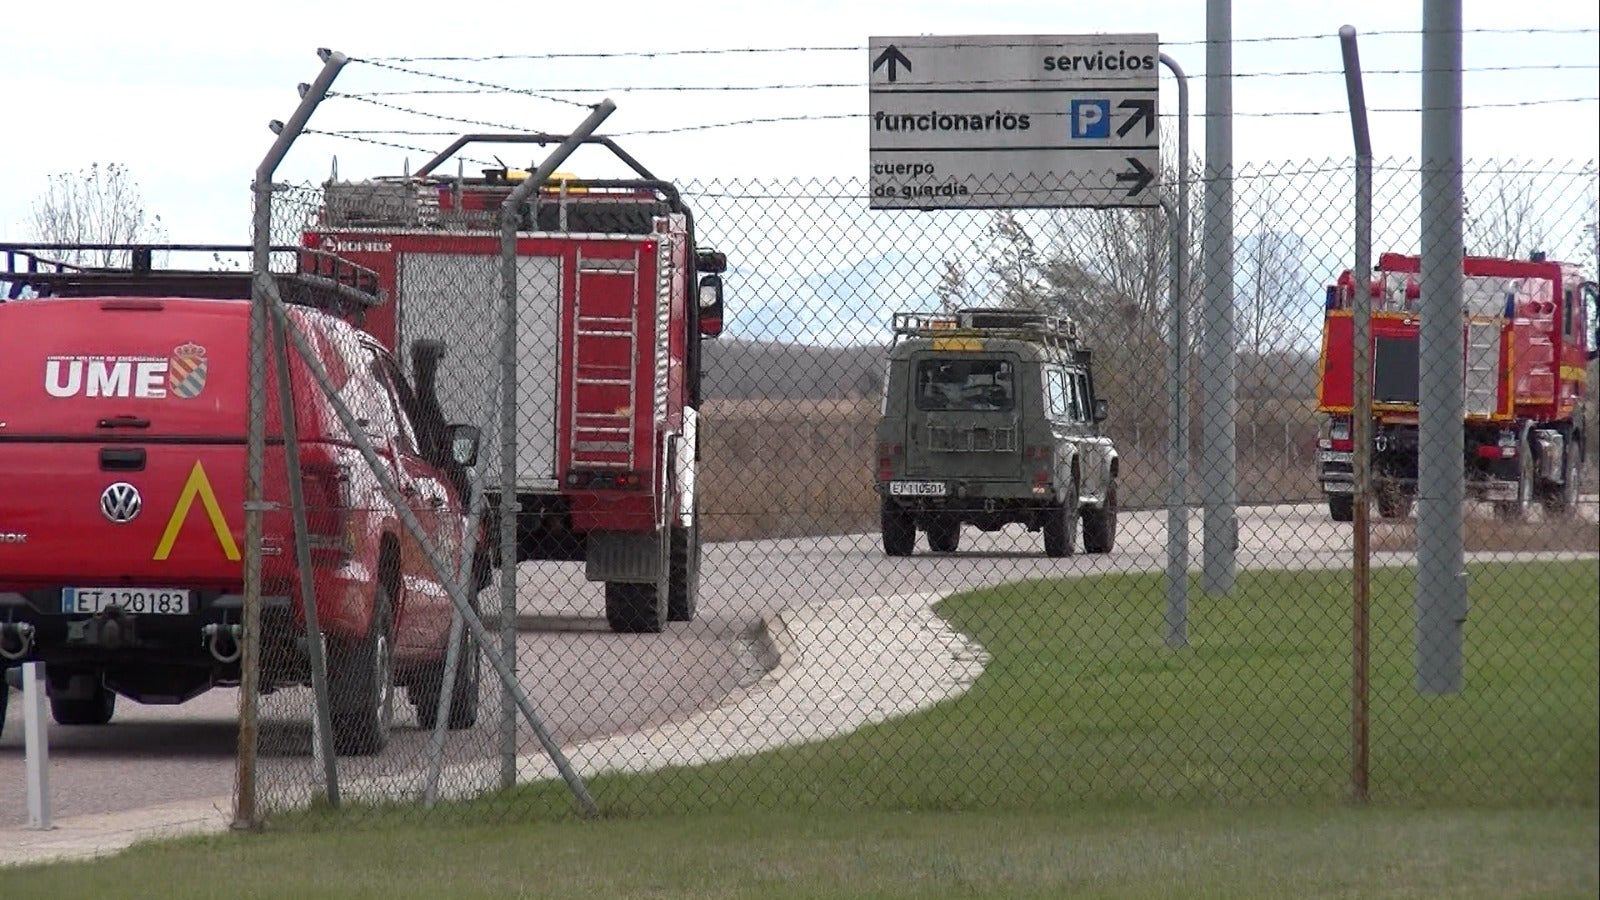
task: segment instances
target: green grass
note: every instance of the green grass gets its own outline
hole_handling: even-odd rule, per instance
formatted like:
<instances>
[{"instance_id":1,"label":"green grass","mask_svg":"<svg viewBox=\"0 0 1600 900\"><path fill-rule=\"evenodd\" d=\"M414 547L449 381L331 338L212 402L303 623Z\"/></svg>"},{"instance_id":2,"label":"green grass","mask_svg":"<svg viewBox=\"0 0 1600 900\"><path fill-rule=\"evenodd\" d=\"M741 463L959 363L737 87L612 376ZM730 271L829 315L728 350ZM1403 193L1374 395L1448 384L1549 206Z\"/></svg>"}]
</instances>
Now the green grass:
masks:
<instances>
[{"instance_id":1,"label":"green grass","mask_svg":"<svg viewBox=\"0 0 1600 900\"><path fill-rule=\"evenodd\" d=\"M1376 570L1372 582L1371 804L1347 806L1350 765L1349 573L1243 573L1231 598L1192 593L1189 648L1174 651L1163 641L1161 576L1110 576L1070 582L1032 582L950 597L938 612L988 651L990 663L970 692L928 710L828 741L704 767L589 780L603 820L579 822L562 784L535 785L424 814L414 806L366 811L355 820L320 813L280 818L269 833L152 846L103 862L0 872L2 896L137 895L184 897L249 895L242 883L270 896L1057 896L1065 891L1108 896L1198 895L1595 896L1600 770L1600 566L1588 561L1473 567L1464 692L1422 696L1412 686L1412 578L1405 570ZM206 872L233 876L211 887Z\"/></svg>"}]
</instances>

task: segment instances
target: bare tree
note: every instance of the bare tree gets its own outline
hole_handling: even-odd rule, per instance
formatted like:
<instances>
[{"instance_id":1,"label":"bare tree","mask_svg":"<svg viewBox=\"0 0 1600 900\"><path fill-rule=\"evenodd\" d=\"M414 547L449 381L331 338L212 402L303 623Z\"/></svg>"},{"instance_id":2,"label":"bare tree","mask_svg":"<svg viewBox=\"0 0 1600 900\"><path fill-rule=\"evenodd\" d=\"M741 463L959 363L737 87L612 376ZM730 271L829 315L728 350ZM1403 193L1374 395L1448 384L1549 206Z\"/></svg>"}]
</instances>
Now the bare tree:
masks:
<instances>
[{"instance_id":1,"label":"bare tree","mask_svg":"<svg viewBox=\"0 0 1600 900\"><path fill-rule=\"evenodd\" d=\"M1515 177L1520 173L1501 173L1489 188L1468 192L1463 198L1463 225L1465 246L1468 254L1508 258L1526 258L1531 251L1548 249L1546 245L1551 236L1549 223L1544 220L1543 213L1547 208L1531 179Z\"/></svg>"},{"instance_id":2,"label":"bare tree","mask_svg":"<svg viewBox=\"0 0 1600 900\"><path fill-rule=\"evenodd\" d=\"M965 304L970 294L966 266L961 260L946 257L942 262L941 276L935 287L935 291L940 300L940 312L951 313Z\"/></svg>"},{"instance_id":3,"label":"bare tree","mask_svg":"<svg viewBox=\"0 0 1600 900\"><path fill-rule=\"evenodd\" d=\"M76 173L60 173L49 177L47 188L31 207L31 226L37 240L50 243L108 244L151 243L165 241L166 232L159 215L149 215L142 200L139 186L124 165L116 163L94 163ZM63 260L78 265L99 266L126 265L127 253L108 250L64 252Z\"/></svg>"},{"instance_id":4,"label":"bare tree","mask_svg":"<svg viewBox=\"0 0 1600 900\"><path fill-rule=\"evenodd\" d=\"M1306 274L1298 237L1284 230L1276 195L1263 191L1254 203L1255 227L1242 244L1242 288L1237 297L1236 322L1241 348L1256 360L1294 344L1298 327L1290 313L1306 303L1300 293Z\"/></svg>"}]
</instances>

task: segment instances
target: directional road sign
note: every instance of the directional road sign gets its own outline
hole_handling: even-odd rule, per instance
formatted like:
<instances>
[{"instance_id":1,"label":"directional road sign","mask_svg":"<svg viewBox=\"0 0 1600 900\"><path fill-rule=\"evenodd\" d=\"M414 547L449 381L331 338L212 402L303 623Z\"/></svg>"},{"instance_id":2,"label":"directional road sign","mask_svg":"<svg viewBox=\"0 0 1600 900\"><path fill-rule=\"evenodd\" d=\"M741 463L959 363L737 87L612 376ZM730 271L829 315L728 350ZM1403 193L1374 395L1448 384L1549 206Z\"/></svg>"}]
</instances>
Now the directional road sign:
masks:
<instances>
[{"instance_id":1,"label":"directional road sign","mask_svg":"<svg viewBox=\"0 0 1600 900\"><path fill-rule=\"evenodd\" d=\"M1149 207L1159 204L1154 184L1159 169L1158 84L1159 48L1156 34L872 37L868 43L871 208Z\"/></svg>"}]
</instances>

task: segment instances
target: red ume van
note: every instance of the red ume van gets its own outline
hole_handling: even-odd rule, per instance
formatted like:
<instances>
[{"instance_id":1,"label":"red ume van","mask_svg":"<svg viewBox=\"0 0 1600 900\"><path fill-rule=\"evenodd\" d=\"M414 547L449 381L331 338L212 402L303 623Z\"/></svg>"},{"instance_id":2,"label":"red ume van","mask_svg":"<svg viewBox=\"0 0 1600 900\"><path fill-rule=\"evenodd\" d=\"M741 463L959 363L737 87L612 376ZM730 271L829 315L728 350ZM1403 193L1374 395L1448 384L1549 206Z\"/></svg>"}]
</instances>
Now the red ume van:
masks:
<instances>
[{"instance_id":1,"label":"red ume van","mask_svg":"<svg viewBox=\"0 0 1600 900\"><path fill-rule=\"evenodd\" d=\"M60 724L101 725L111 721L117 694L142 703L175 704L239 680L245 536L249 273L180 271L152 267L149 248L130 248L128 268L88 269L51 261L37 247L0 247L0 494L0 669L43 660L53 716ZM453 605L429 556L410 532L304 361L291 349L289 370L317 614L326 639L333 731L339 753L374 753L384 748L393 718L393 686L405 686L425 728L436 722ZM372 338L340 317L382 298L360 269L295 261L294 271L276 276L294 328L303 335L431 542L449 559L477 548L464 534L462 473L476 454L476 429L441 424L435 398L417 396L399 364ZM264 491L262 689L309 683L305 624L275 366L268 365ZM448 726L467 727L476 719L478 656L467 651L452 695ZM0 728L7 689L0 685Z\"/></svg>"}]
</instances>

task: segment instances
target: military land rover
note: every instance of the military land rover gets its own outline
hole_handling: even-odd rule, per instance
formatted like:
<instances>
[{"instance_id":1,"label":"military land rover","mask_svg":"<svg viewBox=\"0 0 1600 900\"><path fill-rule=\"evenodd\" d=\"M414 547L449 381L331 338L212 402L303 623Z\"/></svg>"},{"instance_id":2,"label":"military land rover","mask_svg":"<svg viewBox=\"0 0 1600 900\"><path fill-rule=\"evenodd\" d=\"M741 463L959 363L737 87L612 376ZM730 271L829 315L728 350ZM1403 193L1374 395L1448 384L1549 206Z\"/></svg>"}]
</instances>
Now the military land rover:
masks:
<instances>
[{"instance_id":1,"label":"military land rover","mask_svg":"<svg viewBox=\"0 0 1600 900\"><path fill-rule=\"evenodd\" d=\"M1100 432L1107 403L1095 398L1090 355L1073 320L1024 310L976 308L949 314L895 313L877 442L875 485L880 498L883 551L889 556L910 556L920 528L932 552L956 552L964 524L990 532L1014 523L1042 533L1045 554L1053 558L1072 555L1080 518L1086 552L1110 553L1116 539L1118 455L1112 441Z\"/></svg>"}]
</instances>

